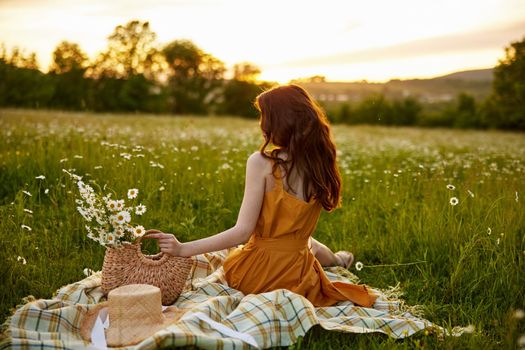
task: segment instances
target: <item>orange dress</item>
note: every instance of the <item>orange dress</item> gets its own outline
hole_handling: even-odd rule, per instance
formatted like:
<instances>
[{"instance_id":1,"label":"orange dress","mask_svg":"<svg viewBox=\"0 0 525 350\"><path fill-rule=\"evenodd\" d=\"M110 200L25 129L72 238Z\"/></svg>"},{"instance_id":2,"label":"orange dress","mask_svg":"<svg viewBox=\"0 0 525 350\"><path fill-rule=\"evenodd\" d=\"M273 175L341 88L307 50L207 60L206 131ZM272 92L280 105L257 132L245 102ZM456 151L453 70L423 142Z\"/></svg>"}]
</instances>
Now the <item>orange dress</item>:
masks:
<instances>
[{"instance_id":1,"label":"orange dress","mask_svg":"<svg viewBox=\"0 0 525 350\"><path fill-rule=\"evenodd\" d=\"M272 190L265 193L261 210L256 226L249 240L244 246L235 249L229 254L224 262L224 271L228 285L246 294L256 294L283 288L304 296L315 306L330 306L339 301L349 300L358 305L368 307L372 306L377 296L369 291L365 285L358 285L347 282L331 282L325 274L321 265L308 247L309 239L316 227L322 207L313 197L308 203L290 194L284 190L280 176L279 166L277 172L274 186Z\"/></svg>"}]
</instances>

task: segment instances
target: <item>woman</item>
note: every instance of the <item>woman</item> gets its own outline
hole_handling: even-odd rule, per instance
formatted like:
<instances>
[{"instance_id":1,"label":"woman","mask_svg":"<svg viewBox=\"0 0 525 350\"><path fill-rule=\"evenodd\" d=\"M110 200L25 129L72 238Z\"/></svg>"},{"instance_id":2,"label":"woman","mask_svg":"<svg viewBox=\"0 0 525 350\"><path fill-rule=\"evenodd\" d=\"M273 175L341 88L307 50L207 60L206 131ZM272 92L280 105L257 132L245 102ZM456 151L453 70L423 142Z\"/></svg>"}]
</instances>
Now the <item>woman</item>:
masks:
<instances>
[{"instance_id":1,"label":"woman","mask_svg":"<svg viewBox=\"0 0 525 350\"><path fill-rule=\"evenodd\" d=\"M181 243L173 235L152 230L148 237L158 238L161 251L176 256L191 256L238 246L245 245L230 252L224 263L225 278L230 286L246 294L263 292L284 288L304 296L316 306L328 306L347 299L361 306L371 306L377 297L364 286L343 282L330 282L324 272L322 266L340 265L349 268L353 259L352 254L347 252L334 253L328 248L311 237L314 231L322 209L331 211L340 205L341 179L336 163L336 151L326 117L320 107L306 91L299 86L291 84L273 88L262 93L256 98L255 105L260 112L260 125L265 141L259 152L253 154L247 159L245 190L236 225L228 230L203 239ZM270 144L274 146L270 152L265 149Z\"/></svg>"}]
</instances>

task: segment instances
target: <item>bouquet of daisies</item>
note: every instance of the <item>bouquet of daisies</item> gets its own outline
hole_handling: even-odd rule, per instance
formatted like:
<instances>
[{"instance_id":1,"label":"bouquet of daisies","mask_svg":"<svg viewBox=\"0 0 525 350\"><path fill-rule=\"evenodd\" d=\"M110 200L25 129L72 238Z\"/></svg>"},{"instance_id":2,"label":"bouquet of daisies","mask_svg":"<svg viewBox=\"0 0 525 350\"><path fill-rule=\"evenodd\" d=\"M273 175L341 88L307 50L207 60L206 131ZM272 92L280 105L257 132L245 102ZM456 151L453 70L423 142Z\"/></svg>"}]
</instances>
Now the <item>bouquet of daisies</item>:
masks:
<instances>
[{"instance_id":1,"label":"bouquet of daisies","mask_svg":"<svg viewBox=\"0 0 525 350\"><path fill-rule=\"evenodd\" d=\"M75 200L78 211L86 221L87 236L104 246L113 246L122 244L124 242L134 242L136 238L143 236L145 232L144 226L133 224L132 215L140 216L146 212L146 206L135 203L139 190L134 188L128 190L127 195L130 202L126 203L124 199L112 199L112 192L102 196L96 192L91 186L83 182L81 177L68 171L63 169L76 183L78 187L80 197Z\"/></svg>"}]
</instances>

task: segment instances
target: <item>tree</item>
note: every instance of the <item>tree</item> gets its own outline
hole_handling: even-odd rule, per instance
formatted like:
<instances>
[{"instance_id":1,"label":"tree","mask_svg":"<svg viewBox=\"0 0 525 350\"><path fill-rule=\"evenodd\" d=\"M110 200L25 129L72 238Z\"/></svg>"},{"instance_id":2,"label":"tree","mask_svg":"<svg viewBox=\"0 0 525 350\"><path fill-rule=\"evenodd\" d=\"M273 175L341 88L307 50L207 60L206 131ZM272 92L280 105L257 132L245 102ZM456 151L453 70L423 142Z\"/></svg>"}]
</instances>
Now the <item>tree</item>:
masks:
<instances>
[{"instance_id":1,"label":"tree","mask_svg":"<svg viewBox=\"0 0 525 350\"><path fill-rule=\"evenodd\" d=\"M115 78L128 78L135 75L142 74L151 79L155 75L156 71L161 68L162 63L158 62L161 56L155 46L156 34L150 29L149 22L141 22L137 20L133 20L124 25L117 26L114 31L108 38L108 48L105 52L101 53L90 71L91 75L97 77L101 76Z\"/></svg>"},{"instance_id":2,"label":"tree","mask_svg":"<svg viewBox=\"0 0 525 350\"><path fill-rule=\"evenodd\" d=\"M314 75L314 76L303 78L294 79L290 80L290 83L298 84L307 83L322 83L326 82L326 77L321 75Z\"/></svg>"},{"instance_id":3,"label":"tree","mask_svg":"<svg viewBox=\"0 0 525 350\"><path fill-rule=\"evenodd\" d=\"M108 38L108 47L106 51L100 54L96 61L88 70L87 75L93 78L88 104L97 110L154 111L163 110L163 108L157 105L161 94L154 92L162 88L157 84L162 74L162 70L165 65L162 55L156 47L156 34L151 30L148 22L133 20L124 25L117 26L114 31Z\"/></svg>"},{"instance_id":4,"label":"tree","mask_svg":"<svg viewBox=\"0 0 525 350\"><path fill-rule=\"evenodd\" d=\"M225 70L224 63L210 54L206 53L189 40L175 40L169 44L162 50L168 66L168 80L170 95L170 101L171 107L173 113L188 113L205 114L211 111L218 103Z\"/></svg>"},{"instance_id":5,"label":"tree","mask_svg":"<svg viewBox=\"0 0 525 350\"><path fill-rule=\"evenodd\" d=\"M78 44L66 41L62 41L56 48L53 53L53 61L50 67L50 72L57 74L62 74L74 71L80 72L84 72L88 64L88 60L87 56L81 49Z\"/></svg>"},{"instance_id":6,"label":"tree","mask_svg":"<svg viewBox=\"0 0 525 350\"><path fill-rule=\"evenodd\" d=\"M2 44L0 62L0 106L25 107L47 107L54 89L52 78L38 70L38 65L35 52L27 55L22 50L17 47L12 48L10 56L7 52L6 46Z\"/></svg>"},{"instance_id":7,"label":"tree","mask_svg":"<svg viewBox=\"0 0 525 350\"><path fill-rule=\"evenodd\" d=\"M65 41L61 41L53 52L53 60L50 67L50 74L54 76L55 85L54 94L51 100L51 104L55 107L70 109L82 109L86 108L86 98L89 82L84 78L84 74L88 65L88 60L87 56L81 49L78 44Z\"/></svg>"},{"instance_id":8,"label":"tree","mask_svg":"<svg viewBox=\"0 0 525 350\"><path fill-rule=\"evenodd\" d=\"M358 104L355 115L356 115L355 122L359 123L372 124L384 124L388 125L392 124L392 112L390 104L385 98L383 94L374 94L367 97Z\"/></svg>"},{"instance_id":9,"label":"tree","mask_svg":"<svg viewBox=\"0 0 525 350\"><path fill-rule=\"evenodd\" d=\"M457 102L456 106L454 122L453 127L466 128L480 127L480 121L478 117L478 113L475 98L465 93L460 93L457 97Z\"/></svg>"},{"instance_id":10,"label":"tree","mask_svg":"<svg viewBox=\"0 0 525 350\"><path fill-rule=\"evenodd\" d=\"M238 63L233 66L233 79L238 81L242 81L252 83L256 82L258 77L261 72L260 68L253 64L248 62L241 62L243 63Z\"/></svg>"},{"instance_id":11,"label":"tree","mask_svg":"<svg viewBox=\"0 0 525 350\"><path fill-rule=\"evenodd\" d=\"M512 42L510 46L505 48L505 58L501 60L494 70L493 91L490 99L493 100L485 105L491 109L485 111L488 115L488 123L493 126L511 129L518 129L525 130L525 37L520 41Z\"/></svg>"},{"instance_id":12,"label":"tree","mask_svg":"<svg viewBox=\"0 0 525 350\"><path fill-rule=\"evenodd\" d=\"M21 68L25 68L33 70L38 70L39 67L37 58L36 53L33 52L26 56L23 50L16 46L11 49L11 54L9 58L6 47L2 43L2 61L14 67Z\"/></svg>"},{"instance_id":13,"label":"tree","mask_svg":"<svg viewBox=\"0 0 525 350\"><path fill-rule=\"evenodd\" d=\"M416 99L411 97L408 97L401 100L395 100L392 104L392 124L397 125L415 125L422 110L422 106Z\"/></svg>"},{"instance_id":14,"label":"tree","mask_svg":"<svg viewBox=\"0 0 525 350\"><path fill-rule=\"evenodd\" d=\"M256 118L259 114L253 104L256 96L270 85L264 82L258 82L257 77L261 72L260 68L253 64L248 62L237 63L233 67L233 78L227 81L223 87L218 112L222 114L235 115Z\"/></svg>"}]
</instances>

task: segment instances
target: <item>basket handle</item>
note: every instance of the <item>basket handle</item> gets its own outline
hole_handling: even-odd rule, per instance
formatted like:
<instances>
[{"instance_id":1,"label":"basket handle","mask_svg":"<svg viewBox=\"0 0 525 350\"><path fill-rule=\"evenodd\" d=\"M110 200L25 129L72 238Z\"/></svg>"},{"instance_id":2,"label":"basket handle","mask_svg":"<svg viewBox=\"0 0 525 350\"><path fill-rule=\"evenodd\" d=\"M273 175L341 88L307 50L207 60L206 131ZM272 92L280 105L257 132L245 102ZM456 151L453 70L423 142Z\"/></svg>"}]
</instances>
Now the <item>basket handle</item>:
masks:
<instances>
[{"instance_id":1,"label":"basket handle","mask_svg":"<svg viewBox=\"0 0 525 350\"><path fill-rule=\"evenodd\" d=\"M149 259L142 253L141 248L141 243L143 238L148 238L147 235L150 234L157 233L161 233L163 232L155 229L149 229L151 230L147 230L145 234L141 236L136 239L135 244L137 244L137 252L139 256L140 259L145 263L149 265L159 265L164 263L169 257L169 255L162 252L160 252L150 257L155 257L159 259L153 260L154 259Z\"/></svg>"},{"instance_id":2,"label":"basket handle","mask_svg":"<svg viewBox=\"0 0 525 350\"><path fill-rule=\"evenodd\" d=\"M140 245L140 242L141 244L143 238L148 238L147 235L157 233L162 233L164 232L154 229L150 229L146 231L145 234L137 238L135 242Z\"/></svg>"}]
</instances>

